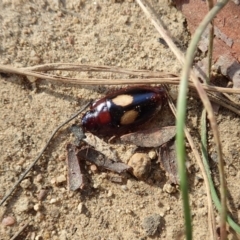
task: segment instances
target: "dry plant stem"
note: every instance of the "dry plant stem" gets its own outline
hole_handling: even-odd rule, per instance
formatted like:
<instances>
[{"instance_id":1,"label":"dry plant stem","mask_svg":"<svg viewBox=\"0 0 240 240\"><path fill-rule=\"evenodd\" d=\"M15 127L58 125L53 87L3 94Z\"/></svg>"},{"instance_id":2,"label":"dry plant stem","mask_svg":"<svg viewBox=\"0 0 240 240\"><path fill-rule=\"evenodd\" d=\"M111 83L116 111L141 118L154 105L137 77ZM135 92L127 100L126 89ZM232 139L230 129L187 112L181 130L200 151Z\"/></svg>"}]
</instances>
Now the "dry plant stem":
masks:
<instances>
[{"instance_id":1,"label":"dry plant stem","mask_svg":"<svg viewBox=\"0 0 240 240\"><path fill-rule=\"evenodd\" d=\"M1 199L0 206L8 199L8 198L13 192L16 188L30 171L31 171L32 168L37 162L41 157L43 153L47 148L50 142L53 138L55 135L59 130L61 128L75 118L82 112L90 105L90 102L89 102L80 110L76 113L70 118L56 128L53 132L46 144L37 157L34 161L22 175L18 181L16 182L12 188L2 200Z\"/></svg>"},{"instance_id":2,"label":"dry plant stem","mask_svg":"<svg viewBox=\"0 0 240 240\"><path fill-rule=\"evenodd\" d=\"M211 71L212 61L213 45L214 29L214 19L212 19L211 24L209 26L209 38L208 55L208 78L206 82L204 83L208 84L209 84L209 83L211 79ZM210 11L212 8L214 4L213 5L213 0L209 0L207 1L208 5L208 10Z\"/></svg>"},{"instance_id":3,"label":"dry plant stem","mask_svg":"<svg viewBox=\"0 0 240 240\"><path fill-rule=\"evenodd\" d=\"M211 239L216 239L214 236L215 231L213 231L213 230L217 229L212 227L215 226L215 218L211 217L214 215L213 212L213 207L211 197L210 185L209 184L206 171L202 162L201 157L198 151L190 134L187 128L185 126L184 129L185 135L191 147L193 153L200 169L201 170L204 181L206 187L208 206L208 216L210 227L210 235ZM166 90L168 97L168 103L170 107L170 108L176 119L176 108L167 90Z\"/></svg>"},{"instance_id":4,"label":"dry plant stem","mask_svg":"<svg viewBox=\"0 0 240 240\"><path fill-rule=\"evenodd\" d=\"M108 72L115 73L132 75L136 76L156 78L161 77L159 78L166 77L164 78L173 77L179 77L175 74L158 72L154 72L147 70L139 70L120 68L121 67L99 65L85 64L64 63L50 63L48 64L40 65L36 65L31 67L21 68L23 70L31 71L35 72L48 71L58 70L73 71L84 72L82 71L95 72Z\"/></svg>"},{"instance_id":5,"label":"dry plant stem","mask_svg":"<svg viewBox=\"0 0 240 240\"><path fill-rule=\"evenodd\" d=\"M18 232L15 233L14 236L12 236L10 240L14 240L18 238L18 237L21 233L21 231L22 233L27 226L28 226L31 221L28 222L21 227Z\"/></svg>"},{"instance_id":6,"label":"dry plant stem","mask_svg":"<svg viewBox=\"0 0 240 240\"><path fill-rule=\"evenodd\" d=\"M231 111L235 113L240 116L240 113L239 104L227 98L225 98L220 95L215 94L211 92L208 92L208 96L212 103L213 102L214 102L223 107L230 110ZM199 96L196 91L196 89L193 90L195 91L190 91L190 95L196 98L199 98Z\"/></svg>"},{"instance_id":7,"label":"dry plant stem","mask_svg":"<svg viewBox=\"0 0 240 240\"><path fill-rule=\"evenodd\" d=\"M204 165L203 163L208 162L207 157L208 157L207 150L207 135L208 137L207 130L207 122L206 120L207 116L206 109L204 109L202 110L201 127L201 139L202 147L201 149L203 161L202 160L203 167ZM215 220L213 211L211 211L212 226L211 231L212 229L212 235L215 237L212 239L217 239L215 228L216 230L216 227ZM206 169L206 167L204 167L206 175L207 181L211 192L211 188L208 173Z\"/></svg>"},{"instance_id":8,"label":"dry plant stem","mask_svg":"<svg viewBox=\"0 0 240 240\"><path fill-rule=\"evenodd\" d=\"M173 74L166 74L151 72L144 74L135 73L135 71L129 71L128 74L138 76L144 76L144 78L115 79L83 78L74 78L64 77L43 73L34 72L27 70L24 68L20 69L10 66L0 65L0 72L16 74L26 76L31 76L37 79L44 79L63 83L81 85L115 85L130 84L128 85L135 84L166 84L179 85L179 77L169 77L172 76L176 76ZM225 88L213 86L202 84L202 87L209 92L231 93L234 94L240 93L240 88L234 88L236 89L229 88ZM195 88L194 83L189 83L189 87ZM128 70L121 69L118 73L127 72ZM155 78L157 74L158 78Z\"/></svg>"},{"instance_id":9,"label":"dry plant stem","mask_svg":"<svg viewBox=\"0 0 240 240\"><path fill-rule=\"evenodd\" d=\"M240 116L240 110L237 110L239 109L231 105L233 104L233 103L229 101L228 102L225 98L224 100L220 97L216 96L208 95L209 99L213 102L215 102L215 103L228 109ZM196 95L195 97L197 97Z\"/></svg>"},{"instance_id":10,"label":"dry plant stem","mask_svg":"<svg viewBox=\"0 0 240 240\"><path fill-rule=\"evenodd\" d=\"M221 204L222 204L220 225L221 239L226 239L226 209L227 211L226 202L226 186L224 174L224 168L220 138L219 133L217 127L217 123L209 100L206 93L197 79L196 80L194 76L193 81L200 97L206 109L213 133L218 155L219 161L220 186L221 196ZM186 59L183 70L182 75L181 81L182 83L180 87L180 93L182 92L184 96L185 90L188 86L188 78L190 74L190 71L197 45L203 33L207 26L220 10L226 5L228 1L226 0L221 2L217 2L215 6L208 13L198 27L191 41L187 52Z\"/></svg>"},{"instance_id":11,"label":"dry plant stem","mask_svg":"<svg viewBox=\"0 0 240 240\"><path fill-rule=\"evenodd\" d=\"M55 80L54 78L58 78L56 80L63 79L69 79L68 77L60 77L56 75L54 75L43 73L39 73L41 72L52 71L73 71L82 72L86 71L91 72L108 72L121 74L125 74L134 76L138 76L144 78L160 78L172 79L176 80L179 79L179 76L175 74L168 73L156 72L145 70L136 70L116 67L108 66L84 65L79 64L61 63L51 63L53 64L37 65L32 67L20 68L16 68L12 66L4 65L0 65L0 72L20 74L21 75L27 75L40 78L44 78L49 77L48 79L51 80ZM71 78L70 79L77 80L81 81L81 79Z\"/></svg>"}]
</instances>

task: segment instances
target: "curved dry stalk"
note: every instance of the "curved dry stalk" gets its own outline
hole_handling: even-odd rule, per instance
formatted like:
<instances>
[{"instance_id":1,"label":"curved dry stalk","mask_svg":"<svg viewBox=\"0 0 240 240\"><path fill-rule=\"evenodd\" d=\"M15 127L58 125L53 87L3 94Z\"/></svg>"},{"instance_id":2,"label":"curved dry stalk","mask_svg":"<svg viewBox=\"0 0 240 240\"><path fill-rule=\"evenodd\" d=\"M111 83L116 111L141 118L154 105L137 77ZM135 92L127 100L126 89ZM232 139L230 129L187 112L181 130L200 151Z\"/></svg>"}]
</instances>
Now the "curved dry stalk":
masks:
<instances>
[{"instance_id":1,"label":"curved dry stalk","mask_svg":"<svg viewBox=\"0 0 240 240\"><path fill-rule=\"evenodd\" d=\"M19 238L19 236L28 226L31 222L33 220L31 220L27 222L12 236L10 240L17 240L15 239Z\"/></svg>"},{"instance_id":2,"label":"curved dry stalk","mask_svg":"<svg viewBox=\"0 0 240 240\"><path fill-rule=\"evenodd\" d=\"M28 79L33 82L39 79L44 79L57 82L70 84L81 85L119 85L146 84L164 84L179 85L180 80L178 76L168 73L161 73L142 70L133 70L116 67L101 66L91 65L86 65L66 63L62 64L60 63L51 64L37 65L33 67L21 68L17 68L10 66L0 65L0 72L2 72L34 77L34 79ZM137 76L144 76L145 78L114 79L79 78L73 78L63 77L34 71L40 71L59 70L63 70L67 69L68 70L72 69L72 71L96 71L101 72L105 71L109 72L127 74ZM213 102L215 102L224 107L239 115L240 115L240 111L237 104L222 98L220 100L218 96L209 96ZM238 89L225 88L212 86L206 84L202 84L203 89L204 89L210 94L211 92L230 93L240 93L240 88ZM193 83L189 83L189 86L194 89L196 88Z\"/></svg>"},{"instance_id":3,"label":"curved dry stalk","mask_svg":"<svg viewBox=\"0 0 240 240\"><path fill-rule=\"evenodd\" d=\"M215 226L215 219L212 217L214 216L213 212L213 208L211 196L210 186L208 183L208 179L206 171L202 162L201 156L200 155L189 132L187 128L185 126L184 130L185 134L197 162L202 174L207 192L208 210L209 214L208 214L210 229L212 229L212 226ZM170 95L166 88L166 90L168 97L168 103L171 110L175 117L176 119L176 109L175 105L174 105ZM214 239L214 233L215 232L211 231L211 238Z\"/></svg>"},{"instance_id":4,"label":"curved dry stalk","mask_svg":"<svg viewBox=\"0 0 240 240\"><path fill-rule=\"evenodd\" d=\"M226 98L224 98L215 94L209 93L208 92L208 96L211 101L212 102L213 102L227 109L228 109L233 112L240 116L240 112L239 105L234 102L233 102ZM194 96L195 98L199 98L199 95L195 92L196 93L190 92L190 95Z\"/></svg>"},{"instance_id":5,"label":"curved dry stalk","mask_svg":"<svg viewBox=\"0 0 240 240\"><path fill-rule=\"evenodd\" d=\"M34 73L50 71L59 71L59 70L63 71L92 72L108 72L121 74L125 74L129 75L142 77L147 78L165 78L176 79L180 77L176 74L169 73L155 72L147 70L136 70L116 67L110 66L100 66L89 64L90 65L84 64L62 63L52 63L50 64L38 65L30 67L22 68L16 68L12 66L4 65L0 65L0 72L13 73L19 74L26 75L26 73ZM51 76L49 77L54 76L59 78L59 76L52 75L43 73L44 75ZM61 77L64 79L69 79L66 77ZM40 77L42 76L37 76L35 75L36 77Z\"/></svg>"},{"instance_id":6,"label":"curved dry stalk","mask_svg":"<svg viewBox=\"0 0 240 240\"><path fill-rule=\"evenodd\" d=\"M77 71L81 72L85 71L92 72L108 72L122 74L126 74L135 76L139 76L147 78L171 78L178 77L178 75L176 74L157 72L155 72L147 70L138 70L122 68L113 66L109 66L88 64L84 64L64 63L50 63L48 64L38 65L30 67L22 68L20 69L25 70L27 70L36 72L47 71L59 70L72 71Z\"/></svg>"},{"instance_id":7,"label":"curved dry stalk","mask_svg":"<svg viewBox=\"0 0 240 240\"><path fill-rule=\"evenodd\" d=\"M207 112L209 121L213 132L214 141L216 146L216 148L218 155L218 163L220 179L221 204L220 218L220 222L221 228L220 226L221 239L226 239L226 218L227 214L226 193L226 182L224 174L224 163L221 144L219 131L218 131L216 118L214 114L212 109L211 104L206 93L203 89L196 77L192 75L193 81L195 85L202 102ZM199 25L195 33L194 34L187 51L186 61L184 65L181 80L182 84L181 85L182 90L184 86L187 89L188 78L190 74L191 68L198 42L199 42L202 34L208 25L211 21L223 7L227 4L228 0L223 0L216 3L214 7L209 11ZM184 91L181 92L184 93Z\"/></svg>"},{"instance_id":8,"label":"curved dry stalk","mask_svg":"<svg viewBox=\"0 0 240 240\"><path fill-rule=\"evenodd\" d=\"M140 71L131 70L120 68L116 68L111 72L118 73L122 73L136 76L140 76L143 78L135 78L123 79L125 78L117 79L111 79L103 78L105 79L93 78L74 78L58 76L50 74L44 73L34 72L38 70L40 71L57 70L61 68L61 63L55 63L57 64L36 65L38 66L27 68L17 68L0 64L0 72L16 74L26 76L36 77L34 78L39 79L43 79L70 84L81 85L105 85L142 84L166 84L179 85L180 80L178 76L174 74L168 73L162 73L138 70ZM234 88L236 89L219 87L203 84L202 85L203 89L209 92L213 92L228 93L236 94L240 93L240 88ZM106 66L102 66L98 69L97 66L91 65L83 65L81 71L89 71L85 69L97 69L99 70L91 70L102 72L106 70L110 72L113 68ZM72 66L73 71L79 70L81 67L81 65L77 65L76 69ZM189 83L190 87L195 89L194 83ZM58 66L54 69L54 65ZM34 69L35 71L29 70ZM63 67L66 68L66 66Z\"/></svg>"},{"instance_id":9,"label":"curved dry stalk","mask_svg":"<svg viewBox=\"0 0 240 240\"><path fill-rule=\"evenodd\" d=\"M209 84L211 79L212 71L212 66L213 50L213 46L214 30L214 18L209 25L209 36L208 41L209 39L208 54L208 65L207 74L208 78L206 82L208 83L206 84ZM209 12L211 10L214 5L213 0L208 0L207 2Z\"/></svg>"}]
</instances>

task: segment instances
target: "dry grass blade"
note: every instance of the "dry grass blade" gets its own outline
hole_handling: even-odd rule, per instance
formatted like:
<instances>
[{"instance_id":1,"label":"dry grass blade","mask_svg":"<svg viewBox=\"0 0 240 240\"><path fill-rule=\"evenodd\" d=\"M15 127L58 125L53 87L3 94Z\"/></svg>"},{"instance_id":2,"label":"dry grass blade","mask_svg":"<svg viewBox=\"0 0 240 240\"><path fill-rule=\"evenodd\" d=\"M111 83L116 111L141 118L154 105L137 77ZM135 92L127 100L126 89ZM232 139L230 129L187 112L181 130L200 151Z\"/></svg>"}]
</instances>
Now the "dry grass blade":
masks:
<instances>
[{"instance_id":1,"label":"dry grass blade","mask_svg":"<svg viewBox=\"0 0 240 240\"><path fill-rule=\"evenodd\" d=\"M168 73L156 72L151 71L147 70L139 70L129 69L112 66L104 66L87 64L83 64L63 63L48 63L50 64L38 65L31 67L22 68L22 70L35 71L33 72L50 71L56 70L77 71L81 71L98 72L109 72L113 73L126 74L135 76L139 76L147 78L171 78L178 77L177 75Z\"/></svg>"},{"instance_id":2,"label":"dry grass blade","mask_svg":"<svg viewBox=\"0 0 240 240\"><path fill-rule=\"evenodd\" d=\"M19 231L14 234L14 236L12 236L10 240L16 240L18 237L20 240L19 236L27 227L31 221L29 221L23 225L19 230Z\"/></svg>"},{"instance_id":3,"label":"dry grass blade","mask_svg":"<svg viewBox=\"0 0 240 240\"><path fill-rule=\"evenodd\" d=\"M16 74L26 76L31 76L37 79L44 79L52 81L65 83L69 84L84 85L99 85L101 84L106 85L137 84L166 84L179 85L179 76L169 73L162 73L149 71L137 70L133 70L115 67L88 65L75 64L65 63L64 64L58 63L54 64L37 65L33 67L21 68L17 68L0 64L0 72ZM49 71L51 70L56 70L79 71L88 71L109 72L121 74L126 74L141 77L141 78L116 79L82 78L74 78L58 76L51 74L45 73L41 73L41 71ZM234 88L236 89L219 87L202 84L203 90L204 88L207 92L211 92L230 93L235 94L240 93L240 88ZM194 83L189 83L190 87L195 89Z\"/></svg>"},{"instance_id":4,"label":"dry grass blade","mask_svg":"<svg viewBox=\"0 0 240 240\"><path fill-rule=\"evenodd\" d=\"M209 38L208 55L208 67L207 74L208 78L206 82L207 82L208 85L209 83L211 78L212 70L211 72L212 65L212 61L213 45L214 29L214 20L212 20L210 25L209 26ZM211 10L214 4L213 5L213 0L208 0L207 3L209 12Z\"/></svg>"},{"instance_id":5,"label":"dry grass blade","mask_svg":"<svg viewBox=\"0 0 240 240\"><path fill-rule=\"evenodd\" d=\"M240 114L239 105L234 102L220 96L214 95L210 93L209 95L208 93L209 100L210 98L211 102L213 102L221 106L230 110L240 116ZM197 98L199 98L199 96L198 96L196 92L196 94L192 93L189 94Z\"/></svg>"},{"instance_id":6,"label":"dry grass blade","mask_svg":"<svg viewBox=\"0 0 240 240\"><path fill-rule=\"evenodd\" d=\"M202 173L202 174L206 188L208 205L208 218L211 232L210 237L211 235L211 239L216 239L214 236L214 232L216 232L212 230L216 229L215 224L215 220L213 210L212 200L211 197L210 186L208 180L206 171L202 162L201 157L198 151L190 134L186 127L185 127L184 131L187 139L189 143L196 160L197 160L198 165ZM170 95L166 88L166 91L168 95L168 102L169 106L175 117L176 117L176 109L175 105L174 105Z\"/></svg>"},{"instance_id":7,"label":"dry grass blade","mask_svg":"<svg viewBox=\"0 0 240 240\"><path fill-rule=\"evenodd\" d=\"M61 77L43 73L39 73L41 72L61 70L68 71L77 71L82 72L86 71L95 72L108 72L121 74L125 74L133 76L138 76L144 78L162 79L163 78L173 80L178 80L179 76L175 74L168 73L156 72L145 70L136 70L116 67L110 66L98 66L89 64L89 65L82 64L60 63L50 63L52 64L37 65L32 67L20 68L16 68L11 66L5 65L0 65L0 72L20 74L21 75L28 75L41 78L45 78L51 80L59 80L63 79L65 80L69 79L78 80L82 83L82 78L80 79ZM87 79L90 80L92 79Z\"/></svg>"},{"instance_id":8,"label":"dry grass blade","mask_svg":"<svg viewBox=\"0 0 240 240\"><path fill-rule=\"evenodd\" d=\"M207 112L209 121L213 132L214 141L216 146L216 150L218 155L218 164L220 179L221 205L220 217L220 225L221 239L226 239L226 218L227 214L226 197L226 182L224 174L224 166L222 150L219 131L218 131L216 119L210 102L206 93L203 89L197 78L192 74L191 69L192 64L194 59L195 52L197 48L197 45L204 31L208 25L223 7L227 4L228 0L224 0L220 2L217 2L215 6L209 11L199 25L191 41L187 51L186 57L186 61L183 68L181 82L184 84L181 84L183 89L183 87L187 88L188 78L190 74L193 80L199 95L204 106Z\"/></svg>"}]
</instances>

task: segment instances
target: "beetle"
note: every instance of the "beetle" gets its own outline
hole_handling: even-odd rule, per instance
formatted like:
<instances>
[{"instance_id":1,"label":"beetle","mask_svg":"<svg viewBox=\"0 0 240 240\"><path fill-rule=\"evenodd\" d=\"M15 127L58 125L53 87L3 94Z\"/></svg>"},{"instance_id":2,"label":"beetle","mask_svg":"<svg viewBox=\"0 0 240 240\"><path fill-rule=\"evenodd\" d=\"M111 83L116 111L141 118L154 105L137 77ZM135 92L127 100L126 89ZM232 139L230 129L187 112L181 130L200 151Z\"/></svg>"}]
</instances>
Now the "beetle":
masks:
<instances>
[{"instance_id":1,"label":"beetle","mask_svg":"<svg viewBox=\"0 0 240 240\"><path fill-rule=\"evenodd\" d=\"M106 135L113 134L117 134L126 130L131 130L136 127L146 122L152 118L160 109L166 98L165 90L161 87L141 86L135 86L118 90L96 101L91 105L90 110L85 113L82 118L82 125L84 129L88 131L93 133L97 133Z\"/></svg>"}]
</instances>

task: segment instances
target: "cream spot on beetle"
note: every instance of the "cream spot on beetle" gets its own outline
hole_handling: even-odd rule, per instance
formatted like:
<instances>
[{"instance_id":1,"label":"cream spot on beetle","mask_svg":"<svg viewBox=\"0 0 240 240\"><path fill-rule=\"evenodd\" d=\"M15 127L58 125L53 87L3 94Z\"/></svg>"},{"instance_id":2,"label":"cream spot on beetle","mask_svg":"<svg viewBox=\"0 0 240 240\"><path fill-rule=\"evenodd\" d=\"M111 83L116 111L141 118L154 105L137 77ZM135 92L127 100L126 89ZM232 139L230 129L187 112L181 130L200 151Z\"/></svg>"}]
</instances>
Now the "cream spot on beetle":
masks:
<instances>
[{"instance_id":1,"label":"cream spot on beetle","mask_svg":"<svg viewBox=\"0 0 240 240\"><path fill-rule=\"evenodd\" d=\"M120 106L124 107L130 105L133 101L133 97L130 95L122 94L124 95L118 95L116 98L112 99L112 102L117 105Z\"/></svg>"},{"instance_id":2,"label":"cream spot on beetle","mask_svg":"<svg viewBox=\"0 0 240 240\"><path fill-rule=\"evenodd\" d=\"M122 126L123 125L127 125L133 123L136 119L138 115L138 112L134 110L128 110L130 111L126 111L121 118L120 122Z\"/></svg>"}]
</instances>

